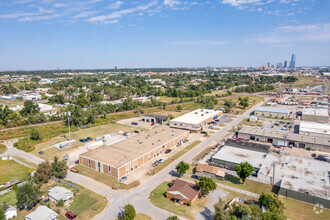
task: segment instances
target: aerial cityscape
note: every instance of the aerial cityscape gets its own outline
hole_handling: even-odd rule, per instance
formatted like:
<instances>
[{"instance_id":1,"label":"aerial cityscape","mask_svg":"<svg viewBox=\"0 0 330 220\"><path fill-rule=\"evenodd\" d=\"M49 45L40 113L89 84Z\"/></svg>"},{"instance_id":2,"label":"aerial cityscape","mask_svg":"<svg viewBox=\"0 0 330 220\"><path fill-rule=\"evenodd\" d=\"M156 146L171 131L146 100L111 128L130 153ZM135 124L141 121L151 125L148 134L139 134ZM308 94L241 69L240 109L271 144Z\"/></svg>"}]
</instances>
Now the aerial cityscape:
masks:
<instances>
[{"instance_id":1,"label":"aerial cityscape","mask_svg":"<svg viewBox=\"0 0 330 220\"><path fill-rule=\"evenodd\" d=\"M225 0L213 1L155 0L131 1L109 0L15 0L0 2L0 220L90 220L232 220L236 219L249 220L326 220L330 219L330 9L330 1L312 0Z\"/></svg>"}]
</instances>

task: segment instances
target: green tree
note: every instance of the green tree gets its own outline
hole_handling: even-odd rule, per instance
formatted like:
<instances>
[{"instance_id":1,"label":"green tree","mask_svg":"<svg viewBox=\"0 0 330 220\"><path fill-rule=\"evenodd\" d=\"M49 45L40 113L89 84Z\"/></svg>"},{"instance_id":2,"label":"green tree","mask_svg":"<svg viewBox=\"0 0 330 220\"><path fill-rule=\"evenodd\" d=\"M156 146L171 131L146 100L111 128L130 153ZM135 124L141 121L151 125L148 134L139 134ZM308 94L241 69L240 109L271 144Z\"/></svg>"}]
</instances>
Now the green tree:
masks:
<instances>
[{"instance_id":1,"label":"green tree","mask_svg":"<svg viewBox=\"0 0 330 220\"><path fill-rule=\"evenodd\" d=\"M33 140L41 140L40 133L38 129L36 128L32 128L30 134L30 138Z\"/></svg>"},{"instance_id":2,"label":"green tree","mask_svg":"<svg viewBox=\"0 0 330 220\"><path fill-rule=\"evenodd\" d=\"M17 201L17 205L18 207L22 207L26 205L28 209L30 209L34 207L36 205L40 198L41 194L40 188L32 183L33 182L29 182L25 184L18 188L18 190L16 194Z\"/></svg>"},{"instance_id":3,"label":"green tree","mask_svg":"<svg viewBox=\"0 0 330 220\"><path fill-rule=\"evenodd\" d=\"M45 93L41 93L40 96L41 94L42 99L47 99L48 98Z\"/></svg>"},{"instance_id":4,"label":"green tree","mask_svg":"<svg viewBox=\"0 0 330 220\"><path fill-rule=\"evenodd\" d=\"M240 178L243 184L244 184L247 178L252 175L252 173L254 169L252 165L247 162L241 163L239 165L235 165L235 170L237 174Z\"/></svg>"},{"instance_id":5,"label":"green tree","mask_svg":"<svg viewBox=\"0 0 330 220\"><path fill-rule=\"evenodd\" d=\"M269 212L276 214L274 215L282 216L284 212L284 205L279 199L274 196L267 194L263 193L259 196L258 203L259 205L267 208Z\"/></svg>"},{"instance_id":6,"label":"green tree","mask_svg":"<svg viewBox=\"0 0 330 220\"><path fill-rule=\"evenodd\" d=\"M51 175L57 178L63 179L66 176L68 167L66 164L66 161L62 160L62 161L59 160L57 156L55 156L53 162L51 164Z\"/></svg>"},{"instance_id":7,"label":"green tree","mask_svg":"<svg viewBox=\"0 0 330 220\"><path fill-rule=\"evenodd\" d=\"M46 161L39 164L36 171L36 175L35 175L38 180L39 181L43 183L46 183L50 178L52 174L51 164L47 161Z\"/></svg>"},{"instance_id":8,"label":"green tree","mask_svg":"<svg viewBox=\"0 0 330 220\"><path fill-rule=\"evenodd\" d=\"M236 217L238 219L248 219L248 217L251 213L251 211L248 206L247 206L240 204L235 204L230 212L230 215L232 215Z\"/></svg>"},{"instance_id":9,"label":"green tree","mask_svg":"<svg viewBox=\"0 0 330 220\"><path fill-rule=\"evenodd\" d=\"M208 195L211 191L215 190L217 186L213 179L206 177L200 177L199 182L197 182L197 186L202 190L203 194L204 195Z\"/></svg>"},{"instance_id":10,"label":"green tree","mask_svg":"<svg viewBox=\"0 0 330 220\"><path fill-rule=\"evenodd\" d=\"M176 107L177 111L181 111L182 109L181 105L179 105Z\"/></svg>"},{"instance_id":11,"label":"green tree","mask_svg":"<svg viewBox=\"0 0 330 220\"><path fill-rule=\"evenodd\" d=\"M239 102L239 106L240 104L244 109L249 106L249 102L247 101L249 101L249 97L245 97L245 98L240 97L238 98Z\"/></svg>"},{"instance_id":12,"label":"green tree","mask_svg":"<svg viewBox=\"0 0 330 220\"><path fill-rule=\"evenodd\" d=\"M40 109L38 105L33 103L33 101L32 100L28 100L24 102L24 106L22 110L21 109L20 114L23 116L27 116L31 114L35 114L39 113Z\"/></svg>"},{"instance_id":13,"label":"green tree","mask_svg":"<svg viewBox=\"0 0 330 220\"><path fill-rule=\"evenodd\" d=\"M224 105L229 108L231 108L235 106L235 102L234 102L231 100L225 100Z\"/></svg>"},{"instance_id":14,"label":"green tree","mask_svg":"<svg viewBox=\"0 0 330 220\"><path fill-rule=\"evenodd\" d=\"M176 216L172 216L170 217L169 217L165 220L178 220L180 219Z\"/></svg>"},{"instance_id":15,"label":"green tree","mask_svg":"<svg viewBox=\"0 0 330 220\"><path fill-rule=\"evenodd\" d=\"M213 215L213 219L216 220L229 220L231 219L229 213L224 210L224 203L219 197L219 201L215 204L214 205L214 210L215 210Z\"/></svg>"},{"instance_id":16,"label":"green tree","mask_svg":"<svg viewBox=\"0 0 330 220\"><path fill-rule=\"evenodd\" d=\"M5 213L8 208L8 204L6 203L2 203L4 204L0 204L0 220L6 220L6 218Z\"/></svg>"},{"instance_id":17,"label":"green tree","mask_svg":"<svg viewBox=\"0 0 330 220\"><path fill-rule=\"evenodd\" d=\"M186 173L187 170L189 170L189 164L188 164L183 161L181 161L181 162L177 164L176 168L177 172L181 173L181 176Z\"/></svg>"},{"instance_id":18,"label":"green tree","mask_svg":"<svg viewBox=\"0 0 330 220\"><path fill-rule=\"evenodd\" d=\"M122 220L134 220L135 216L136 218L136 213L135 209L132 205L128 204L126 206L125 204L124 212L122 216L119 218Z\"/></svg>"},{"instance_id":19,"label":"green tree","mask_svg":"<svg viewBox=\"0 0 330 220\"><path fill-rule=\"evenodd\" d=\"M63 200L59 200L58 202L57 200L56 206L59 207L63 207L64 205L64 204Z\"/></svg>"}]
</instances>

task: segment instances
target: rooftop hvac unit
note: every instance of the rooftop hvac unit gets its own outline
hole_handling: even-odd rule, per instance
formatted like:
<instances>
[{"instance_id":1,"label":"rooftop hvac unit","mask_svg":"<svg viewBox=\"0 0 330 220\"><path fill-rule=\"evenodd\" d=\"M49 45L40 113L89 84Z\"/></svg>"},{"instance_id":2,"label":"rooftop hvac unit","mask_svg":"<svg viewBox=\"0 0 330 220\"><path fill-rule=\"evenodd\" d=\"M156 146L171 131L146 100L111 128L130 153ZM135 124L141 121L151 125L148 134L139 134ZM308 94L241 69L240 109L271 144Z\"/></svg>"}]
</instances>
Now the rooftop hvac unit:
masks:
<instances>
[{"instance_id":1,"label":"rooftop hvac unit","mask_svg":"<svg viewBox=\"0 0 330 220\"><path fill-rule=\"evenodd\" d=\"M151 144L154 145L154 143Z\"/></svg>"},{"instance_id":2,"label":"rooftop hvac unit","mask_svg":"<svg viewBox=\"0 0 330 220\"><path fill-rule=\"evenodd\" d=\"M204 116L204 114L201 114L201 116Z\"/></svg>"},{"instance_id":3,"label":"rooftop hvac unit","mask_svg":"<svg viewBox=\"0 0 330 220\"><path fill-rule=\"evenodd\" d=\"M198 112L195 112L195 114L198 114Z\"/></svg>"}]
</instances>

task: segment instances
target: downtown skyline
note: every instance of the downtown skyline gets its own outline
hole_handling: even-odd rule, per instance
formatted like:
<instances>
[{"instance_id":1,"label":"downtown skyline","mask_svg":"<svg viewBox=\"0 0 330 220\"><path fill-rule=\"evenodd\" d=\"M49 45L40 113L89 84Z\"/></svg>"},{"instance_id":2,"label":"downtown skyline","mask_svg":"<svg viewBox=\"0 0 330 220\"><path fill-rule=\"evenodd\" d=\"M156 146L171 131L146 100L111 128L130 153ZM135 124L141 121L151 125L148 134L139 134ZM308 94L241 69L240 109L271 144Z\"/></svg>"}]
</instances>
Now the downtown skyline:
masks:
<instances>
[{"instance_id":1,"label":"downtown skyline","mask_svg":"<svg viewBox=\"0 0 330 220\"><path fill-rule=\"evenodd\" d=\"M329 66L330 49L330 17L328 13L330 6L330 2L317 0L231 0L209 1L180 1L176 0L150 1L73 0L69 2L56 0L16 0L0 3L0 70L11 70L64 69L113 68L117 66L121 68L176 67L227 66L259 66L268 62L275 63L279 60L289 60L290 54L295 53L299 58L295 66Z\"/></svg>"}]
</instances>

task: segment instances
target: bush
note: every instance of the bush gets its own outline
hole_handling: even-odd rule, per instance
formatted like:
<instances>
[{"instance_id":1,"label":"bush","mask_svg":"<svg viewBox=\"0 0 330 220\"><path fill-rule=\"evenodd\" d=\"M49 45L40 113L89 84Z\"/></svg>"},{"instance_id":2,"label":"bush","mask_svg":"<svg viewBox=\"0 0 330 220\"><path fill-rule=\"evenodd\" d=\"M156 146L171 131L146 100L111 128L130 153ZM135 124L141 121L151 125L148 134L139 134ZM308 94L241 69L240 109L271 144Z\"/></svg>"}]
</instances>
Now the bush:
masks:
<instances>
[{"instance_id":1,"label":"bush","mask_svg":"<svg viewBox=\"0 0 330 220\"><path fill-rule=\"evenodd\" d=\"M32 128L31 132L30 133L30 138L33 140L37 140L35 141L40 140L41 140L40 133L38 129L36 128Z\"/></svg>"},{"instance_id":2,"label":"bush","mask_svg":"<svg viewBox=\"0 0 330 220\"><path fill-rule=\"evenodd\" d=\"M164 194L165 198L168 198L168 193L166 191Z\"/></svg>"},{"instance_id":3,"label":"bush","mask_svg":"<svg viewBox=\"0 0 330 220\"><path fill-rule=\"evenodd\" d=\"M188 204L188 206L191 206L191 201L189 201Z\"/></svg>"},{"instance_id":4,"label":"bush","mask_svg":"<svg viewBox=\"0 0 330 220\"><path fill-rule=\"evenodd\" d=\"M59 207L63 207L64 205L64 204L63 200L59 200L59 202L58 200L56 206Z\"/></svg>"},{"instance_id":5,"label":"bush","mask_svg":"<svg viewBox=\"0 0 330 220\"><path fill-rule=\"evenodd\" d=\"M136 216L136 212L133 206L129 204L127 204L124 209L124 214L121 216L120 217L121 220L134 220L134 219Z\"/></svg>"}]
</instances>

